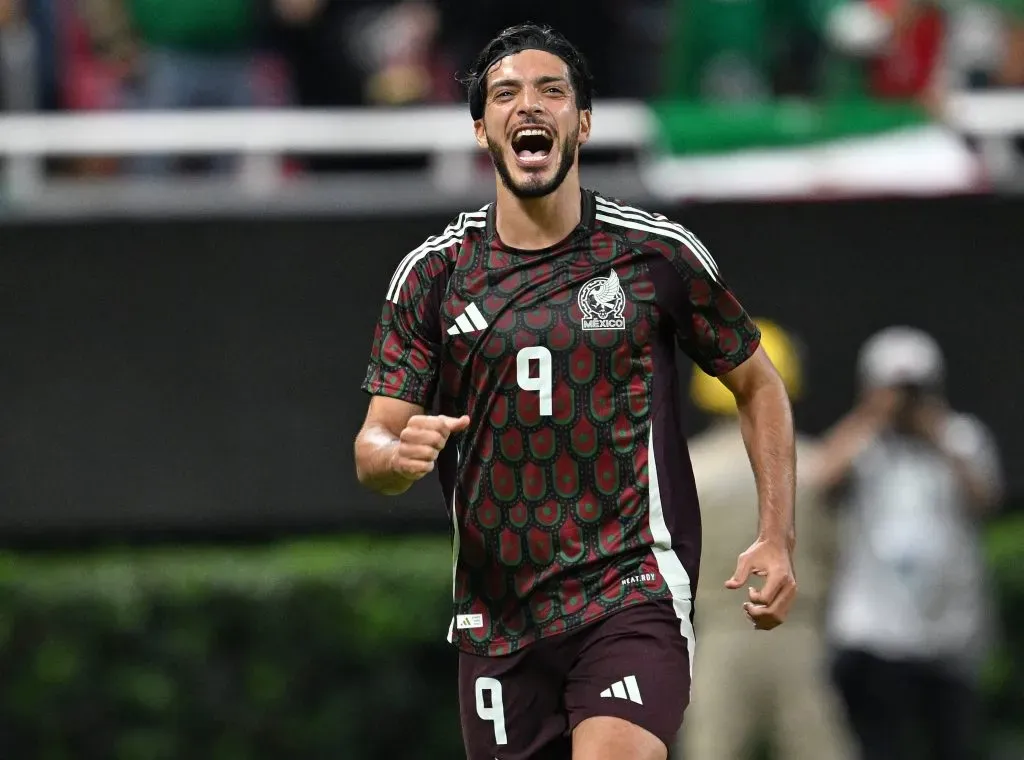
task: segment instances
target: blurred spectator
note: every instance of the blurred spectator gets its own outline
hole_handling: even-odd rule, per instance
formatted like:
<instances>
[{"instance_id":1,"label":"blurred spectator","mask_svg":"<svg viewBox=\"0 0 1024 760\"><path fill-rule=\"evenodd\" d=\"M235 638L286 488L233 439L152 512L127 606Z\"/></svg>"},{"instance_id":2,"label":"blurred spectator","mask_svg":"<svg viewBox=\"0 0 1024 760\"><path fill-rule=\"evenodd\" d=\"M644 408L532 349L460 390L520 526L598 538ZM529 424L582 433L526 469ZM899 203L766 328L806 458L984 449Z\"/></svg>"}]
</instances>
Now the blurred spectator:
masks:
<instances>
[{"instance_id":1,"label":"blurred spectator","mask_svg":"<svg viewBox=\"0 0 1024 760\"><path fill-rule=\"evenodd\" d=\"M1018 4L1017 9L1006 12L1005 19L1006 23L1005 34L1005 49L1000 71L999 83L1006 86L1017 87L1024 87L1024 5Z\"/></svg>"},{"instance_id":2,"label":"blurred spectator","mask_svg":"<svg viewBox=\"0 0 1024 760\"><path fill-rule=\"evenodd\" d=\"M840 713L828 679L823 630L825 602L833 560L834 526L817 493L807 486L806 469L813 466L815 445L807 436L798 436L797 550L794 558L800 597L784 628L764 635L752 631L740 607L746 596L725 589L722 582L734 572L737 553L750 542L758 494L749 466L732 395L716 380L696 371L690 388L695 405L714 416L711 426L688 442L703 517L703 533L700 584L695 620L698 642L694 671L693 701L680 736L680 749L685 760L744 760L762 740L775 747L773 756L790 760L836 760L850 756ZM787 333L767 320L756 320L762 331L762 345L780 372L792 399L798 399L802 391L802 370L798 353Z\"/></svg>"},{"instance_id":3,"label":"blurred spectator","mask_svg":"<svg viewBox=\"0 0 1024 760\"><path fill-rule=\"evenodd\" d=\"M367 84L367 97L371 103L389 105L413 103L452 101L460 97L461 93L457 85L454 67L440 52L437 46L440 19L438 10L433 3L422 0L404 0L382 12L368 24L359 41L362 52L361 59L367 62L370 73Z\"/></svg>"},{"instance_id":4,"label":"blurred spectator","mask_svg":"<svg viewBox=\"0 0 1024 760\"><path fill-rule=\"evenodd\" d=\"M292 75L294 92L298 105L309 108L325 108L364 105L363 76L348 43L349 29L353 19L361 10L377 7L379 3L363 0L271 0L271 29L275 49L281 53Z\"/></svg>"},{"instance_id":5,"label":"blurred spectator","mask_svg":"<svg viewBox=\"0 0 1024 760\"><path fill-rule=\"evenodd\" d=\"M1015 0L947 0L950 23L944 59L943 83L946 89L981 89L995 87L1024 85L1024 50L1021 39L1024 29L1024 5Z\"/></svg>"},{"instance_id":6,"label":"blurred spectator","mask_svg":"<svg viewBox=\"0 0 1024 760\"><path fill-rule=\"evenodd\" d=\"M834 92L846 94L862 94L881 99L924 100L928 97L938 72L947 22L942 10L930 2L914 0L850 0L836 4L825 18L825 29L834 57L832 62L835 67L847 69L844 83L833 77Z\"/></svg>"},{"instance_id":7,"label":"blurred spectator","mask_svg":"<svg viewBox=\"0 0 1024 760\"><path fill-rule=\"evenodd\" d=\"M39 89L39 109L50 111L60 108L59 91L59 19L58 0L29 0L26 10L30 22L36 33L38 56L36 77Z\"/></svg>"},{"instance_id":8,"label":"blurred spectator","mask_svg":"<svg viewBox=\"0 0 1024 760\"><path fill-rule=\"evenodd\" d=\"M573 41L587 60L594 78L594 96L607 99L641 97L649 80L657 81L656 73L642 70L612 72L628 54L620 53L625 32L616 22L616 18L631 10L634 2L624 3L613 0L589 0L584 8L577 3L548 0L520 0L514 4L503 0L476 0L470 3L463 0L435 0L441 15L441 35L438 41L451 56L457 71L464 72L471 64L483 46L501 29L528 21L550 25ZM614 88L618 82L621 89Z\"/></svg>"},{"instance_id":9,"label":"blurred spectator","mask_svg":"<svg viewBox=\"0 0 1024 760\"><path fill-rule=\"evenodd\" d=\"M673 31L675 39L668 56L666 82L668 94L676 98L731 102L764 100L770 96L771 85L768 32L770 8L767 0L748 0L732 3L715 0L676 0L672 4Z\"/></svg>"},{"instance_id":10,"label":"blurred spectator","mask_svg":"<svg viewBox=\"0 0 1024 760\"><path fill-rule=\"evenodd\" d=\"M824 48L820 30L820 20L825 11L839 0L688 0L672 0L673 42L666 58L666 92L672 97L724 103L744 103L769 100L776 96L813 96L819 87Z\"/></svg>"},{"instance_id":11,"label":"blurred spectator","mask_svg":"<svg viewBox=\"0 0 1024 760\"><path fill-rule=\"evenodd\" d=\"M978 420L950 409L944 395L944 361L938 345L929 335L914 329L894 326L872 337L862 348L858 366L861 401L826 438L815 480L822 486L840 489L844 509L836 583L833 590L829 632L835 651L834 676L865 759L876 760L916 758L963 760L980 756L978 677L990 621L987 587L976 523L996 506L1001 482L996 448L986 428Z\"/></svg>"},{"instance_id":12,"label":"blurred spectator","mask_svg":"<svg viewBox=\"0 0 1024 760\"><path fill-rule=\"evenodd\" d=\"M917 98L939 116L943 94L948 91L1024 84L1024 42L1024 9L1015 5L1016 0L844 0L828 13L825 26L829 42L835 52L856 66L863 67L866 92L876 98Z\"/></svg>"},{"instance_id":13,"label":"blurred spectator","mask_svg":"<svg viewBox=\"0 0 1024 760\"><path fill-rule=\"evenodd\" d=\"M138 72L140 57L139 44L124 5L125 0L81 0L73 7L65 6L61 24L62 36L61 53L65 62L63 67L62 106L71 110L100 110L124 108L128 103L128 90Z\"/></svg>"},{"instance_id":14,"label":"blurred spectator","mask_svg":"<svg viewBox=\"0 0 1024 760\"><path fill-rule=\"evenodd\" d=\"M256 49L260 32L260 16L257 0L218 0L212 3L205 0L82 0L82 13L90 28L90 35L103 57L117 68L125 88L122 92L123 104L149 110L249 107L256 105L257 58ZM171 157L153 156L139 159L136 169L148 174L164 174L175 164ZM214 169L225 170L232 166L230 157L219 157L214 160Z\"/></svg>"},{"instance_id":15,"label":"blurred spectator","mask_svg":"<svg viewBox=\"0 0 1024 760\"><path fill-rule=\"evenodd\" d=\"M428 0L403 0L393 4L360 0L272 0L274 39L293 72L298 103L305 107L326 107L446 102L460 97L453 70L437 44L440 18L436 5Z\"/></svg>"},{"instance_id":16,"label":"blurred spectator","mask_svg":"<svg viewBox=\"0 0 1024 760\"><path fill-rule=\"evenodd\" d=\"M140 74L141 106L148 108L244 107L253 105L253 56L256 39L256 20L253 0L219 0L213 4L205 0L128 0L128 8L133 26L143 46Z\"/></svg>"},{"instance_id":17,"label":"blurred spectator","mask_svg":"<svg viewBox=\"0 0 1024 760\"><path fill-rule=\"evenodd\" d=\"M31 111L39 108L38 55L38 40L36 32L29 20L23 0L0 0L0 107L4 111Z\"/></svg>"}]
</instances>

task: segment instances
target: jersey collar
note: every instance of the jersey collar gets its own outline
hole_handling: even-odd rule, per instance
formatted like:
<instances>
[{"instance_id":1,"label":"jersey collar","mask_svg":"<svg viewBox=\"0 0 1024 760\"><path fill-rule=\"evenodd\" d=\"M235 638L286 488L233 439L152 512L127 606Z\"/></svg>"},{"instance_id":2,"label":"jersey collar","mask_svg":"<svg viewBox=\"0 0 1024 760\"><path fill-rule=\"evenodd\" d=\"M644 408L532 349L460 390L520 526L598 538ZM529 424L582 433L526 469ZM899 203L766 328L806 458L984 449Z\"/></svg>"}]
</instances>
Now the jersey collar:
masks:
<instances>
[{"instance_id":1,"label":"jersey collar","mask_svg":"<svg viewBox=\"0 0 1024 760\"><path fill-rule=\"evenodd\" d=\"M595 230L596 218L596 203L594 199L595 193L585 188L581 188L581 220L579 226L570 234L570 238L582 232L589 234ZM498 241L496 226L496 203L492 202L488 205L486 213L486 238L489 243Z\"/></svg>"}]
</instances>

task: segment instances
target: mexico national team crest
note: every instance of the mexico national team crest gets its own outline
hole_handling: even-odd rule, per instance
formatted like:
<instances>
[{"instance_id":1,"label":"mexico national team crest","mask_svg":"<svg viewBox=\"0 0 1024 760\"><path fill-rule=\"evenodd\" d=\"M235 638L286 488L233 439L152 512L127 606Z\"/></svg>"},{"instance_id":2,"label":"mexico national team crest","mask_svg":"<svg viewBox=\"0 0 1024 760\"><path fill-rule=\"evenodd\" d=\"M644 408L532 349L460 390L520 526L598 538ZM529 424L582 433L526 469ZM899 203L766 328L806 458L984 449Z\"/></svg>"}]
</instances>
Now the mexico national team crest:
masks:
<instances>
[{"instance_id":1,"label":"mexico national team crest","mask_svg":"<svg viewBox=\"0 0 1024 760\"><path fill-rule=\"evenodd\" d=\"M584 330L625 329L623 314L625 303L625 296L616 273L613 268L607 278L598 277L585 283L578 295L578 304L583 314L582 326Z\"/></svg>"}]
</instances>

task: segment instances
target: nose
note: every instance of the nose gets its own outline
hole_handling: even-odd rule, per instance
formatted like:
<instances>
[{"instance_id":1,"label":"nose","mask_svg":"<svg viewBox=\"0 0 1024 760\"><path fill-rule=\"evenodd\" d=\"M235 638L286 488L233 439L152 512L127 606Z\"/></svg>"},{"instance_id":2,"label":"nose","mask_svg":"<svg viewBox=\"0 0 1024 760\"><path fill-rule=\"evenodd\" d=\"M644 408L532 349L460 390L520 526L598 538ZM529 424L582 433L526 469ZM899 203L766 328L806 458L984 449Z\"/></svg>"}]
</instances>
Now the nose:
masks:
<instances>
[{"instance_id":1,"label":"nose","mask_svg":"<svg viewBox=\"0 0 1024 760\"><path fill-rule=\"evenodd\" d=\"M543 108L540 94L534 87L525 87L522 91L522 96L519 103L518 113L522 115L542 113Z\"/></svg>"}]
</instances>

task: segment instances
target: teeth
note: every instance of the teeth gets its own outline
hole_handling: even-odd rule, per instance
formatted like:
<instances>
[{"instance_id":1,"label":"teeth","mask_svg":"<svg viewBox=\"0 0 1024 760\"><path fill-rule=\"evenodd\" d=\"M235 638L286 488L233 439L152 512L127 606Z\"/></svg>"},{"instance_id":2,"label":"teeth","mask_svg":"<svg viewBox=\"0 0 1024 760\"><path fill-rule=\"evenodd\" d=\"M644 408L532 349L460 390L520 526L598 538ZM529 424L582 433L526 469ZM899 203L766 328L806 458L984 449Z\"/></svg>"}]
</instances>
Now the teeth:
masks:
<instances>
[{"instance_id":1,"label":"teeth","mask_svg":"<svg viewBox=\"0 0 1024 760\"><path fill-rule=\"evenodd\" d=\"M538 129L525 129L516 133L516 137L519 138L529 136L547 136L546 130Z\"/></svg>"}]
</instances>

